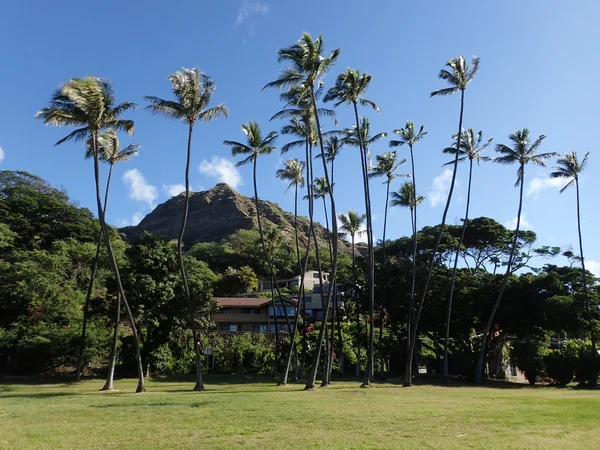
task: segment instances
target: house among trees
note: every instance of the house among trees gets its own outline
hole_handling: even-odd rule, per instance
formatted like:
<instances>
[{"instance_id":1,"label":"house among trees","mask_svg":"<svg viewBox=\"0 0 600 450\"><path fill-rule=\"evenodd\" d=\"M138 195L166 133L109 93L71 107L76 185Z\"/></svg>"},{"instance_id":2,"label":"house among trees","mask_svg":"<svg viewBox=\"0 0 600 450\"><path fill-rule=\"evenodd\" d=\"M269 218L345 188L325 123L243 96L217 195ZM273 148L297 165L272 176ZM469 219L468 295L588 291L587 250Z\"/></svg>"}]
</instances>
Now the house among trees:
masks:
<instances>
[{"instance_id":1,"label":"house among trees","mask_svg":"<svg viewBox=\"0 0 600 450\"><path fill-rule=\"evenodd\" d=\"M286 316L292 324L294 322L297 299L283 299L284 307L278 299L273 300L269 298L251 297L218 297L213 299L217 303L222 307L218 310L211 313L211 320L216 323L218 331L267 332L275 332L277 327L280 331L289 332Z\"/></svg>"}]
</instances>

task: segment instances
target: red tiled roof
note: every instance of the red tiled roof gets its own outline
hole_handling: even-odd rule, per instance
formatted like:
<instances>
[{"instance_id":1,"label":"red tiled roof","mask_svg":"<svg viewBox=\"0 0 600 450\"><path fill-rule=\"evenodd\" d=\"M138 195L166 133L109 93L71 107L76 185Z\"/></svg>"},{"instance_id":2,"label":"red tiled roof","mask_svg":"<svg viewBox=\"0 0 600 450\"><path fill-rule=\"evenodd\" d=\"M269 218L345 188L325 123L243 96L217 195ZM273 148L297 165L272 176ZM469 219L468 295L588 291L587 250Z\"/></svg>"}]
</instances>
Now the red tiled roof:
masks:
<instances>
[{"instance_id":1,"label":"red tiled roof","mask_svg":"<svg viewBox=\"0 0 600 450\"><path fill-rule=\"evenodd\" d=\"M223 307L230 307L253 308L260 307L267 304L271 302L271 298L261 298L239 297L217 297L212 299ZM297 299L292 299L291 302L296 303Z\"/></svg>"}]
</instances>

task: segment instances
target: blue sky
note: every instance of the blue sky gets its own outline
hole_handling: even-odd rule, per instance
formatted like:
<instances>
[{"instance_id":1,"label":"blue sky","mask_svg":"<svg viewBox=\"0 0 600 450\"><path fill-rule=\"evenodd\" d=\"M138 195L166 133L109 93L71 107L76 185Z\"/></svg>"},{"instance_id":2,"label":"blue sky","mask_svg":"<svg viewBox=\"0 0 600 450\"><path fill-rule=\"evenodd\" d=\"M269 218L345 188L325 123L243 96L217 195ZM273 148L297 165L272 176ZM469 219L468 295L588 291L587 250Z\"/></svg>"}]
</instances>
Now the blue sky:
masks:
<instances>
[{"instance_id":1,"label":"blue sky","mask_svg":"<svg viewBox=\"0 0 600 450\"><path fill-rule=\"evenodd\" d=\"M143 95L170 96L169 74L183 67L199 67L216 81L215 103L226 103L231 117L195 127L192 180L194 190L210 189L217 181L228 181L244 195L252 195L251 167L236 168L223 140L243 140L239 125L250 120L259 121L264 131L278 130L283 123L267 121L281 107L276 90L260 90L278 75L277 48L294 43L304 31L323 35L328 49L342 47L343 53L326 82L330 86L336 74L348 68L359 68L374 76L367 96L381 106L381 114L364 111L371 119L373 131L390 133L408 120L424 125L429 134L415 149L419 192L428 198L420 209L420 226L440 222L445 184L448 177L441 165L448 160L441 152L457 129L459 96L429 98L430 91L446 86L436 76L448 58L460 55L481 57L481 70L467 90L464 126L481 130L496 143L508 143L507 136L516 128L528 127L533 135L547 134L544 151L592 151L587 172L581 182L584 242L591 269L600 274L600 243L592 238L600 216L595 200L600 187L600 164L597 160L595 134L600 118L595 88L600 67L598 50L600 6L595 0L573 2L508 0L501 2L464 1L378 2L339 1L235 0L219 1L104 1L99 9L86 9L82 2L14 2L4 5L0 21L0 61L0 170L28 170L63 188L81 205L95 210L92 165L84 159L81 144L52 145L69 130L45 127L32 116L47 103L53 90L69 78L88 74L111 79L117 90L118 99L133 101L141 106L129 116L136 121L135 137L122 136L122 143L136 142L143 145L139 156L116 169L107 218L110 223L120 225L136 222L158 204L167 200L183 181L187 132L183 125L145 112ZM558 186L548 180L549 170L527 167L523 224L537 232L539 245L576 245L574 190L558 195ZM487 164L475 168L471 216L489 216L508 225L516 216L518 190L513 187L517 168ZM357 149L345 148L336 165L338 211L364 210ZM298 154L264 156L259 163L259 194L291 211L294 197L273 174L286 158L303 156ZM377 179L371 186L376 237L381 238L385 187ZM458 190L449 215L449 223L458 223L464 208L467 167L460 166ZM410 233L408 210L390 211L388 234L391 238ZM342 128L353 125L349 109L339 107L338 115ZM389 138L370 148L373 155L386 150ZM407 148L398 152L408 158Z\"/></svg>"}]
</instances>

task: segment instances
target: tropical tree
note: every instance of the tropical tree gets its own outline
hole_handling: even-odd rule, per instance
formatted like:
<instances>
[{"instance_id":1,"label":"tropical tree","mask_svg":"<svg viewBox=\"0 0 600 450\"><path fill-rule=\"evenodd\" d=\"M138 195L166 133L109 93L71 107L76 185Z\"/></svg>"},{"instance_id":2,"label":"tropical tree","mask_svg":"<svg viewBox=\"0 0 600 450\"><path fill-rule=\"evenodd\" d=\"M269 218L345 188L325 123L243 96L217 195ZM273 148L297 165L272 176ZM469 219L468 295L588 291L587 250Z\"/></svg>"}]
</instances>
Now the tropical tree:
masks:
<instances>
[{"instance_id":1,"label":"tropical tree","mask_svg":"<svg viewBox=\"0 0 600 450\"><path fill-rule=\"evenodd\" d=\"M546 136L541 135L530 145L529 130L526 128L516 131L508 137L512 144L512 148L503 144L498 144L495 149L501 156L493 158L493 162L506 165L518 163L517 176L515 187L519 187L519 202L516 220L516 225L513 237L512 245L502 283L496 299L491 311L482 335L482 340L476 368L475 380L477 384L481 384L483 379L483 369L490 331L497 310L499 306L510 277L512 268L515 258L515 253L517 248L521 218L523 198L523 189L525 178L525 168L527 164L532 164L544 167L545 165L544 161L554 156L556 153L537 153L537 152Z\"/></svg>"},{"instance_id":2,"label":"tropical tree","mask_svg":"<svg viewBox=\"0 0 600 450\"><path fill-rule=\"evenodd\" d=\"M430 96L443 96L450 95L458 91L461 91L461 99L456 148L460 149L461 136L464 108L464 100L466 88L479 70L479 57L473 57L471 67L469 67L464 57L459 55L459 57L450 59L446 64L451 70L442 69L439 74L439 78L446 81L450 87L431 92ZM428 290L435 264L435 257L438 250L445 226L446 219L452 197L455 184L459 155L458 151L455 156L452 177L446 203L442 217L441 223L431 255L431 259L425 283L414 319L414 325L411 331L410 340L410 350L407 360L408 364L405 373L404 386L412 386L412 362L417 336L417 331L421 313L426 299Z\"/></svg>"},{"instance_id":3,"label":"tropical tree","mask_svg":"<svg viewBox=\"0 0 600 450\"><path fill-rule=\"evenodd\" d=\"M283 70L278 79L268 83L265 87L274 87L278 88L287 87L296 90L295 96L298 100L308 98L312 104L312 113L314 117L322 158L325 179L331 186L325 156L324 143L317 103L317 94L322 78L332 67L341 53L339 48L331 52L327 57L323 55L324 51L324 45L322 35L313 40L309 33L304 33L298 42L290 46L278 50L278 61L290 63L288 67ZM324 335L325 327L321 327L317 344L317 350L313 357L313 361L305 389L314 389ZM338 240L333 238L333 257L330 284L335 287L337 268ZM334 196L330 195L332 222L332 235L337 237L336 210ZM334 289L330 289L324 310L324 319L328 319L331 301ZM323 285L321 269L319 270L321 285ZM313 181L309 179L307 184L311 185ZM306 163L310 165L308 157Z\"/></svg>"},{"instance_id":4,"label":"tropical tree","mask_svg":"<svg viewBox=\"0 0 600 450\"><path fill-rule=\"evenodd\" d=\"M117 134L114 130L109 129L105 131L98 136L98 143L101 161L109 162L109 168L103 206L105 215L107 206L108 197L114 164L118 162L125 162L138 153L139 144L131 144L121 150ZM95 257L92 264L90 278L84 304L82 325L78 360L76 368L76 381L80 381L81 379L86 349L86 338L87 324L89 309L89 304L97 271L103 234L101 230L97 244ZM93 154L92 143L89 137L86 144L87 146L86 158L92 158Z\"/></svg>"},{"instance_id":5,"label":"tropical tree","mask_svg":"<svg viewBox=\"0 0 600 450\"><path fill-rule=\"evenodd\" d=\"M352 105L355 117L355 127L346 131L344 142L359 147L361 160L367 227L368 263L368 284L369 314L371 321L368 344L368 359L363 386L368 388L373 377L374 356L373 352L374 344L374 328L373 324L374 310L374 259L372 219L368 173L370 165L367 160L370 159L368 149L372 143L386 136L386 133L380 133L371 137L369 120L365 117L360 119L358 113L358 104L369 107L379 112L379 108L374 102L363 97L370 83L372 77L357 70L349 69L345 72L338 75L335 85L328 91L324 98L324 102L333 101L336 107L344 103Z\"/></svg>"},{"instance_id":6,"label":"tropical tree","mask_svg":"<svg viewBox=\"0 0 600 450\"><path fill-rule=\"evenodd\" d=\"M325 145L325 157L327 162L331 164L331 175L330 177L331 185L330 189L333 190L335 181L334 180L334 164L335 160L344 144L342 139L334 134L338 132L329 132L323 134L328 136ZM322 155L318 155L314 158L320 158Z\"/></svg>"},{"instance_id":7,"label":"tropical tree","mask_svg":"<svg viewBox=\"0 0 600 450\"><path fill-rule=\"evenodd\" d=\"M294 187L295 198L294 201L294 222L295 238L296 254L299 273L302 274L306 271L302 263L299 243L298 224L297 218L298 216L298 188L305 185L304 171L305 165L304 161L300 161L296 158L284 162L285 168L277 170L276 176L283 181L289 181L289 185L286 189L286 193L292 187ZM301 274L301 280L299 288L299 300L296 305L295 320L290 341L290 348L278 384L283 385L287 384L287 380L292 359L295 351L295 340L299 323L301 301L304 291L304 278Z\"/></svg>"},{"instance_id":8,"label":"tropical tree","mask_svg":"<svg viewBox=\"0 0 600 450\"><path fill-rule=\"evenodd\" d=\"M182 68L183 69L168 76L171 83L174 100L167 100L154 96L146 96L145 100L150 103L146 108L154 114L158 114L173 119L181 121L188 126L187 153L185 171L185 196L183 217L178 238L178 259L183 282L184 292L190 315L190 325L192 329L196 362L196 382L194 390L204 390L201 367L201 358L197 326L195 322L192 299L183 261L183 240L187 223L190 193L189 182L189 173L191 162L192 140L194 125L199 121L207 122L221 116L228 116L228 109L222 104L209 108L215 88L214 81L207 75L202 72L197 68L190 69Z\"/></svg>"},{"instance_id":9,"label":"tropical tree","mask_svg":"<svg viewBox=\"0 0 600 450\"><path fill-rule=\"evenodd\" d=\"M483 138L482 130L476 134L470 127L467 131L462 131L462 136L460 148L451 147L444 149L444 153L456 155L457 151L459 155L458 162L469 160L469 171L465 215L457 248L452 273L446 315L443 364L443 382L446 383L448 378L448 354L450 325L453 297L455 283L457 271L458 261L463 244L468 223L471 191L473 163L475 160L479 164L482 158L481 153L490 145L493 138L489 138L486 142L482 144ZM453 160L445 165L455 164ZM457 136L453 136L453 140L457 140Z\"/></svg>"},{"instance_id":10,"label":"tropical tree","mask_svg":"<svg viewBox=\"0 0 600 450\"><path fill-rule=\"evenodd\" d=\"M128 102L117 104L114 87L106 80L91 76L83 78L74 78L64 84L54 92L48 106L38 111L35 117L43 120L45 124L56 126L73 126L77 128L65 137L59 140L55 145L71 141L76 142L91 139L94 167L94 174L97 209L101 230L103 234L108 255L114 274L119 293L124 304L131 324L137 360L138 380L137 392L145 391L144 379L138 335L128 302L124 292L119 270L110 240L102 203L100 184L100 157L99 136L102 131L109 128L119 131L125 131L132 135L134 131L134 121L118 118L124 113L134 108L135 104Z\"/></svg>"},{"instance_id":11,"label":"tropical tree","mask_svg":"<svg viewBox=\"0 0 600 450\"><path fill-rule=\"evenodd\" d=\"M351 239L352 268L353 278L353 284L352 293L354 294L356 305L355 304L357 325L357 360L355 372L357 379L360 375L361 361L360 319L360 309L358 306L357 283L355 244L355 238L363 235L366 231L363 229L366 218L366 214L359 215L355 210L350 209L347 214L340 214L338 218L341 224L340 229L343 233L350 235Z\"/></svg>"},{"instance_id":12,"label":"tropical tree","mask_svg":"<svg viewBox=\"0 0 600 450\"><path fill-rule=\"evenodd\" d=\"M416 186L416 179L414 153L414 145L422 139L427 134L422 124L416 133L413 121L407 121L404 128L394 130L395 135L401 136L399 140L394 140L390 141L390 147L396 147L408 145L410 151L412 186L412 197L414 198L417 191ZM415 207L411 208L412 233L412 258L411 287L409 303L409 312L407 320L407 336L406 343L407 347L406 351L408 356L411 347L410 342L411 332L415 318L415 300L416 278L416 259L418 242L417 231L417 215L416 204ZM405 192L409 187L402 186ZM404 194L410 194L409 190ZM402 206L409 206L407 204Z\"/></svg>"},{"instance_id":13,"label":"tropical tree","mask_svg":"<svg viewBox=\"0 0 600 450\"><path fill-rule=\"evenodd\" d=\"M586 152L584 156L580 161L576 152L564 153L559 157L555 171L551 173L551 178L563 178L568 180L567 184L558 192L562 193L570 186L574 185L576 189L576 209L579 246L583 289L590 330L590 335L592 346L592 352L596 354L596 344L595 335L593 327L593 316L588 291L588 285L582 241L581 224L580 199L579 180L580 175L585 169L589 152ZM597 374L596 358L592 358L592 365L593 373ZM597 382L597 376L591 376L592 383L594 386Z\"/></svg>"}]
</instances>

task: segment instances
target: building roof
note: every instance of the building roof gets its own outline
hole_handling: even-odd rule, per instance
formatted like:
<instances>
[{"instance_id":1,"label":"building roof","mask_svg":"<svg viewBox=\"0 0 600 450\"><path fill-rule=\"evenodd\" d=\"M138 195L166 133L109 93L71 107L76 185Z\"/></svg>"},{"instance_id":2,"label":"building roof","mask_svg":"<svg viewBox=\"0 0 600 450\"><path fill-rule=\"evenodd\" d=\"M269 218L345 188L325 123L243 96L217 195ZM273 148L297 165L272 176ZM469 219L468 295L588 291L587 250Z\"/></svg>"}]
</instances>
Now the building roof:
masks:
<instances>
[{"instance_id":1,"label":"building roof","mask_svg":"<svg viewBox=\"0 0 600 450\"><path fill-rule=\"evenodd\" d=\"M216 297L212 299L223 307L255 308L263 306L271 302L273 300L269 298L236 297ZM283 299L291 303L296 303L298 299Z\"/></svg>"}]
</instances>

